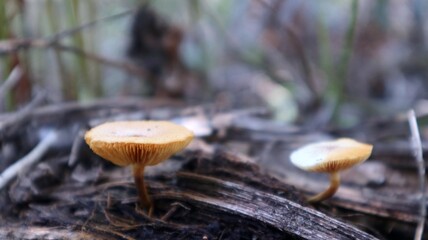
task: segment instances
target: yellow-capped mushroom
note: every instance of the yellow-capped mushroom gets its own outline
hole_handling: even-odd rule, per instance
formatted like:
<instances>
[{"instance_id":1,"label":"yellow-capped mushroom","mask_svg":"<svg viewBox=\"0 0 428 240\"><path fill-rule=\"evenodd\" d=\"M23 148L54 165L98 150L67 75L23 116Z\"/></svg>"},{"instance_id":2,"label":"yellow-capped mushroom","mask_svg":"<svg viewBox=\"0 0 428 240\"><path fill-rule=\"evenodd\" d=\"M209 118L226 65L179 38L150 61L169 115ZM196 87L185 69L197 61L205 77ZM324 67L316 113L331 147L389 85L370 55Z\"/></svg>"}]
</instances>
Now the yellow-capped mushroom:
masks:
<instances>
[{"instance_id":1,"label":"yellow-capped mushroom","mask_svg":"<svg viewBox=\"0 0 428 240\"><path fill-rule=\"evenodd\" d=\"M290 156L291 162L296 166L306 171L313 172L321 172L330 174L330 185L327 190L308 199L309 203L314 203L322 201L334 195L340 184L340 177L339 172L363 162L368 159L371 154L373 146L369 144L362 143L348 138L343 138L333 141L329 141L310 144L296 150Z\"/></svg>"},{"instance_id":2,"label":"yellow-capped mushroom","mask_svg":"<svg viewBox=\"0 0 428 240\"><path fill-rule=\"evenodd\" d=\"M95 153L117 165L122 166L132 165L133 169L133 173L141 204L148 210L150 216L153 209L153 205L147 193L146 187L144 183L144 168L147 166L155 165L165 160L175 153L183 149L190 143L193 138L193 133L184 127L167 121L121 121L117 122L110 122L102 124L91 129L85 135L85 140L90 147Z\"/></svg>"}]
</instances>

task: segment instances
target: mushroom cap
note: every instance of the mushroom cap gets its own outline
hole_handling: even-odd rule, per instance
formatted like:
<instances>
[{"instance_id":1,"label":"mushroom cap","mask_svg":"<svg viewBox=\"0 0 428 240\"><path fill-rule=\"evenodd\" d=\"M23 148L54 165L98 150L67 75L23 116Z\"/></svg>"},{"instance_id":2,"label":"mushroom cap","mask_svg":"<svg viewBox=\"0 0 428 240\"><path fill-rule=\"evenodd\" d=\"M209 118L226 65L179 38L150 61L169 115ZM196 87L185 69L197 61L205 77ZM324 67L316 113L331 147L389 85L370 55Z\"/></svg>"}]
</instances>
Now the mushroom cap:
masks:
<instances>
[{"instance_id":1,"label":"mushroom cap","mask_svg":"<svg viewBox=\"0 0 428 240\"><path fill-rule=\"evenodd\" d=\"M343 138L333 141L328 141L310 144L296 150L290 156L291 162L296 166L304 170L312 172L324 172L329 173L343 170L365 161L371 154L373 147L373 145L363 143L347 138Z\"/></svg>"},{"instance_id":2,"label":"mushroom cap","mask_svg":"<svg viewBox=\"0 0 428 240\"><path fill-rule=\"evenodd\" d=\"M108 122L95 127L85 133L85 141L95 153L117 165L124 166L135 164L147 166L148 165L155 165L165 160L175 153L183 149L190 143L193 138L193 133L184 127L167 121L120 121L116 122Z\"/></svg>"}]
</instances>

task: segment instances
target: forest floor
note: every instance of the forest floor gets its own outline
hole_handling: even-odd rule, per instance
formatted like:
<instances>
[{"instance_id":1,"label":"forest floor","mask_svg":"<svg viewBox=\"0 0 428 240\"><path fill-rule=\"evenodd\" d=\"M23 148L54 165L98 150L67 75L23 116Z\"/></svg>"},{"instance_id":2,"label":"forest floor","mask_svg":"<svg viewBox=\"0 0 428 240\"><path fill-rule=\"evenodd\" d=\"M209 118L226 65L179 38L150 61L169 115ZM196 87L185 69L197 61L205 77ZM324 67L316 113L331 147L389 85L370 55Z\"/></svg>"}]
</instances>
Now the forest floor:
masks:
<instances>
[{"instance_id":1,"label":"forest floor","mask_svg":"<svg viewBox=\"0 0 428 240\"><path fill-rule=\"evenodd\" d=\"M290 239L411 239L421 227L416 227L421 220L420 205L420 182L412 145L409 140L409 118L400 116L394 119L373 119L360 126L349 129L332 129L327 132L312 131L295 126L275 123L269 119L267 110L258 108L242 109L219 112L209 105L188 107L168 100L123 99L119 101L103 101L87 104L71 103L40 107L0 116L1 173L18 162L14 177L0 188L0 239ZM83 135L86 130L102 122L125 119L129 120L154 119L171 120L189 127L195 132L196 138L187 149L159 165L147 168L145 176L149 191L155 205L154 214L151 218L138 206L136 191L129 168L120 168L96 156L84 142ZM305 173L290 164L289 155L294 149L308 143L339 137L352 137L375 145L371 158L361 165L342 173L342 184L334 198L317 205L310 205L305 202L306 196L322 191L328 186L328 178L322 174ZM30 159L36 161L28 166L22 161ZM419 150L426 152L427 146L423 143ZM56 137L46 140L53 132ZM382 137L389 141L378 141Z\"/></svg>"}]
</instances>

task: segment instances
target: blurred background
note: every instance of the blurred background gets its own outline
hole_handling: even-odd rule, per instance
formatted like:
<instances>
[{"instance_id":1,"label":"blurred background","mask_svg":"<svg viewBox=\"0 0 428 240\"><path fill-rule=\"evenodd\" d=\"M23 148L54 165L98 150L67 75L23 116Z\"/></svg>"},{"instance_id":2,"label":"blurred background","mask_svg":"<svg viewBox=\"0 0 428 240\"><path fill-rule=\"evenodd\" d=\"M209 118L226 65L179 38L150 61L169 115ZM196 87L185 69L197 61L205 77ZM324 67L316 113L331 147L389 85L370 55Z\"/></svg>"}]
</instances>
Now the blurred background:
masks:
<instances>
[{"instance_id":1,"label":"blurred background","mask_svg":"<svg viewBox=\"0 0 428 240\"><path fill-rule=\"evenodd\" d=\"M175 99L190 105L212 103L220 110L262 106L270 108L274 119L280 122L295 122L314 127L324 126L353 127L369 118L386 117L414 107L420 112L427 108L428 86L427 19L424 15L428 2L421 0L402 1L398 0L330 0L326 1L272 0L242 0L238 1L220 0L201 1L193 0L176 1L162 0L151 1L127 0L69 0L65 1L47 0L0 0L0 113L16 111L37 101L53 104L68 101L87 102L102 98L142 97Z\"/></svg>"},{"instance_id":2,"label":"blurred background","mask_svg":"<svg viewBox=\"0 0 428 240\"><path fill-rule=\"evenodd\" d=\"M407 239L414 235L415 222L424 227L426 204L422 192L426 191L423 155L428 155L427 141L428 130L428 0L238 0L19 0L0 0L0 170L8 169L24 159L46 139L52 141L48 155L25 175L25 169L8 189L0 189L0 204L12 220L25 222L25 233L32 222L55 222L53 216L72 216L60 220L56 226L74 226L76 220L87 223L96 209L99 221L112 230L106 215L97 208L99 199L105 199L108 192L96 194L89 199L79 197L84 188L125 179L124 171L94 156L83 139L86 130L108 120L164 119L173 120L190 128L198 137L193 150L212 153L212 159L221 160L223 149L232 152L239 161L260 166L269 174L298 190L300 194L312 194L327 186L328 176L304 173L288 161L291 151L310 142L345 136L376 145L368 162L343 174L342 188L326 207L317 209L355 224L383 239ZM176 180L166 182L162 174L178 169L195 168L186 161L200 160L183 154L168 164L146 171L149 181L170 184L175 190ZM191 214L184 213L176 222L212 228L212 221L204 211L196 211ZM131 216L136 211L130 202L117 213L120 218ZM170 202L158 198L157 205L161 213L169 214ZM222 177L225 164L204 168ZM230 179L243 177L240 165L233 165ZM46 137L50 131L59 133L61 140L53 141ZM235 232L235 228L221 221L227 232ZM121 198L129 193L116 192ZM246 184L257 186L245 178Z\"/></svg>"}]
</instances>

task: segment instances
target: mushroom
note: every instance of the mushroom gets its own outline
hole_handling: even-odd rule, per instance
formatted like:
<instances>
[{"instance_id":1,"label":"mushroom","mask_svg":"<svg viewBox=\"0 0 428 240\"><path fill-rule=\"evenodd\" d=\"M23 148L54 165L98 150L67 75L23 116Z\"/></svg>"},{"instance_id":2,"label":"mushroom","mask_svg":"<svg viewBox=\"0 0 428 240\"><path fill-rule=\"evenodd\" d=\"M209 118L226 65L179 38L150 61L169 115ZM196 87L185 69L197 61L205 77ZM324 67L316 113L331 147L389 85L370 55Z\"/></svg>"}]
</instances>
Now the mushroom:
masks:
<instances>
[{"instance_id":1,"label":"mushroom","mask_svg":"<svg viewBox=\"0 0 428 240\"><path fill-rule=\"evenodd\" d=\"M92 150L97 154L107 160L119 166L126 166L131 165L133 169L133 174L141 205L148 210L149 217L153 210L153 205L148 195L144 181L144 170L146 166L155 165L165 160L175 153L183 149L190 143L193 138L193 133L184 127L167 121L121 121L117 122L108 122L95 127L85 133L85 140Z\"/></svg>"},{"instance_id":2,"label":"mushroom","mask_svg":"<svg viewBox=\"0 0 428 240\"><path fill-rule=\"evenodd\" d=\"M330 187L323 192L309 198L308 202L313 203L317 203L329 198L335 194L340 184L340 179L339 172L352 167L367 160L371 154L373 146L369 144L362 143L348 138L343 138L333 141L328 141L310 144L294 151L290 156L291 162L296 166L306 171L328 173L330 174Z\"/></svg>"}]
</instances>

